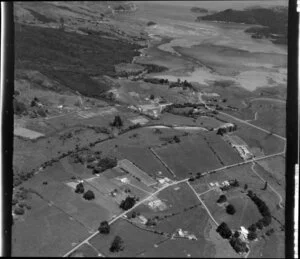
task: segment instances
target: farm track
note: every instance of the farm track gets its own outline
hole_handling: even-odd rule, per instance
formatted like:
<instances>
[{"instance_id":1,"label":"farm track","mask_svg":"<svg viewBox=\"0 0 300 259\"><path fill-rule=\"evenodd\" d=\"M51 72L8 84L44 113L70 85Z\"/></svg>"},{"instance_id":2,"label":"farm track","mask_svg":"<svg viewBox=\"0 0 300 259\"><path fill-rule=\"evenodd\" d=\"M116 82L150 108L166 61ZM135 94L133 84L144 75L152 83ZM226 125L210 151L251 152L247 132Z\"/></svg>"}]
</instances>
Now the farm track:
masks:
<instances>
[{"instance_id":1,"label":"farm track","mask_svg":"<svg viewBox=\"0 0 300 259\"><path fill-rule=\"evenodd\" d=\"M177 177L176 175L170 167L169 169L169 167L159 156L154 150L154 149L150 147L149 149L153 154L163 165L173 176L175 180Z\"/></svg>"},{"instance_id":2,"label":"farm track","mask_svg":"<svg viewBox=\"0 0 300 259\"><path fill-rule=\"evenodd\" d=\"M200 197L195 190L190 184L191 183L187 182L188 185L197 197L198 199L201 203L207 212L210 217L216 225L217 226L219 226L219 223L215 220L207 207Z\"/></svg>"}]
</instances>

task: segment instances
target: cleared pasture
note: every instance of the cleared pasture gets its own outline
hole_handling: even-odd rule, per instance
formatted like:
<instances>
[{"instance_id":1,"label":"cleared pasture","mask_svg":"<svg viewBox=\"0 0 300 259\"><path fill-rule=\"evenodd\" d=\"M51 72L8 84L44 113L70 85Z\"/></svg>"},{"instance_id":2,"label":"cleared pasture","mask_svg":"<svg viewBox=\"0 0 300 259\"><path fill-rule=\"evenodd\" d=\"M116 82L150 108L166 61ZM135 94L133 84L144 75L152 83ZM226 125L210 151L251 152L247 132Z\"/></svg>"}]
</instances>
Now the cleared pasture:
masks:
<instances>
[{"instance_id":1,"label":"cleared pasture","mask_svg":"<svg viewBox=\"0 0 300 259\"><path fill-rule=\"evenodd\" d=\"M225 141L224 140L224 139L214 133L209 132L205 134L205 136L212 149L216 152L216 154L220 159L223 163L224 165L228 165L237 163L242 161L242 159L236 149L232 148L230 144Z\"/></svg>"},{"instance_id":2,"label":"cleared pasture","mask_svg":"<svg viewBox=\"0 0 300 259\"><path fill-rule=\"evenodd\" d=\"M212 170L218 168L222 166L219 161L202 136L196 135L198 136L188 136L184 138L181 138L181 142L179 143L172 144L155 149L156 152L165 163L174 171L178 178L184 178L189 176L189 172L193 173L198 172Z\"/></svg>"},{"instance_id":3,"label":"cleared pasture","mask_svg":"<svg viewBox=\"0 0 300 259\"><path fill-rule=\"evenodd\" d=\"M98 257L98 254L89 244L85 243L81 246L70 255L69 257Z\"/></svg>"},{"instance_id":4,"label":"cleared pasture","mask_svg":"<svg viewBox=\"0 0 300 259\"><path fill-rule=\"evenodd\" d=\"M163 165L152 153L148 148L132 146L127 146L123 145L118 147L118 149L121 154L122 152L122 156L127 159L131 161L143 170L149 175L154 175L158 172L161 172L163 176L169 177L169 178L173 176L170 173Z\"/></svg>"},{"instance_id":5,"label":"cleared pasture","mask_svg":"<svg viewBox=\"0 0 300 259\"><path fill-rule=\"evenodd\" d=\"M49 204L38 196L33 193L32 199L26 202L33 208L29 211L25 211L24 220L16 220L12 228L12 257L19 256L40 256L44 257L51 256L59 257L66 253L68 250L72 249L72 243L78 243L88 236L89 234L87 229L75 219L71 219L70 216L54 206L49 206Z\"/></svg>"},{"instance_id":6,"label":"cleared pasture","mask_svg":"<svg viewBox=\"0 0 300 259\"><path fill-rule=\"evenodd\" d=\"M235 133L235 135L239 136L241 138L247 143L250 148L257 148L261 149L264 153L266 155L268 155L278 153L283 151L284 149L285 141L282 140L270 134L264 132L260 130L247 125L240 125L239 124L238 129Z\"/></svg>"},{"instance_id":7,"label":"cleared pasture","mask_svg":"<svg viewBox=\"0 0 300 259\"><path fill-rule=\"evenodd\" d=\"M145 172L143 171L133 163L130 161L126 159L124 159L118 161L118 166L131 175L135 177L145 184L145 185L150 186L155 184L158 183Z\"/></svg>"},{"instance_id":8,"label":"cleared pasture","mask_svg":"<svg viewBox=\"0 0 300 259\"><path fill-rule=\"evenodd\" d=\"M112 225L111 226L111 230L109 235L103 235L99 234L97 235L89 241L97 250L101 251L108 257L134 257L144 251L149 249L153 247L155 243L159 242L166 238L161 235L157 234L147 231L141 229L131 224L125 220L119 220ZM116 235L118 235L123 239L124 243L124 250L119 252L115 253L110 252L109 249L113 240Z\"/></svg>"},{"instance_id":9,"label":"cleared pasture","mask_svg":"<svg viewBox=\"0 0 300 259\"><path fill-rule=\"evenodd\" d=\"M245 184L247 184L247 190L251 190L256 193L258 197L265 201L270 210L271 214L275 216L283 223L284 221L284 210L278 207L280 199L277 194L273 192L269 187L264 191L265 182L263 181L252 171L251 164L247 165L238 166L228 169L220 171L216 173L205 176L208 182L221 182L226 180L237 179L240 187L236 187L238 193L244 189ZM212 195L212 192L209 192L208 194ZM242 192L241 195L245 195Z\"/></svg>"},{"instance_id":10,"label":"cleared pasture","mask_svg":"<svg viewBox=\"0 0 300 259\"><path fill-rule=\"evenodd\" d=\"M88 201L84 199L82 194L75 193L73 188L64 183L54 181L44 172L40 173L23 184L25 188L30 188L36 192L49 202L60 208L60 209L80 222L90 230L96 230L100 221L110 219L114 214L119 214L121 210L116 202L110 197L105 196L101 193L97 189L86 182L84 184L85 191L90 190L94 192L95 196L95 200ZM46 185L43 184L44 181L48 181Z\"/></svg>"},{"instance_id":11,"label":"cleared pasture","mask_svg":"<svg viewBox=\"0 0 300 259\"><path fill-rule=\"evenodd\" d=\"M232 215L227 214L225 206L217 203L220 193L215 191L212 191L202 195L201 198L208 208L210 212L214 218L219 224L225 221L232 230L238 230L241 226L248 227L252 224L257 222L262 216L260 214L256 206L244 192L244 194L237 190L236 191L232 190L233 191L226 192L225 194L227 198L227 202L235 207L236 213Z\"/></svg>"},{"instance_id":12,"label":"cleared pasture","mask_svg":"<svg viewBox=\"0 0 300 259\"><path fill-rule=\"evenodd\" d=\"M28 139L32 139L31 140L39 138L44 136L44 134L24 128L20 127L16 127L15 129L14 127L14 135Z\"/></svg>"},{"instance_id":13,"label":"cleared pasture","mask_svg":"<svg viewBox=\"0 0 300 259\"><path fill-rule=\"evenodd\" d=\"M285 165L285 158L281 156L276 156L276 157L265 159L257 162L257 164L258 164L264 168L276 182L276 183L280 185L284 188L285 184L285 170L286 172Z\"/></svg>"}]
</instances>

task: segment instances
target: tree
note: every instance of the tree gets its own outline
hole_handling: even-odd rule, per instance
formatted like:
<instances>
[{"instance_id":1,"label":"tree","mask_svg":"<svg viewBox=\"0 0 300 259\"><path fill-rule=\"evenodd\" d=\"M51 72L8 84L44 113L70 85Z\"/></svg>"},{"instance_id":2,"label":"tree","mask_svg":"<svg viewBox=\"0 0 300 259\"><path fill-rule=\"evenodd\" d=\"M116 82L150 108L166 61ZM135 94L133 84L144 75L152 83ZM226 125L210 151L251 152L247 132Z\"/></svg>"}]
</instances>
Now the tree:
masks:
<instances>
[{"instance_id":1,"label":"tree","mask_svg":"<svg viewBox=\"0 0 300 259\"><path fill-rule=\"evenodd\" d=\"M118 115L116 115L112 124L112 126L119 128L123 126L123 122L120 116Z\"/></svg>"},{"instance_id":2,"label":"tree","mask_svg":"<svg viewBox=\"0 0 300 259\"><path fill-rule=\"evenodd\" d=\"M265 216L264 218L263 216L262 222L264 226L267 226L271 224L272 220L271 216Z\"/></svg>"},{"instance_id":3,"label":"tree","mask_svg":"<svg viewBox=\"0 0 300 259\"><path fill-rule=\"evenodd\" d=\"M231 215L235 214L236 211L233 205L231 204L230 204L226 206L226 212Z\"/></svg>"},{"instance_id":4,"label":"tree","mask_svg":"<svg viewBox=\"0 0 300 259\"><path fill-rule=\"evenodd\" d=\"M217 203L223 203L227 201L227 199L225 195L220 195L219 200L218 198Z\"/></svg>"},{"instance_id":5,"label":"tree","mask_svg":"<svg viewBox=\"0 0 300 259\"><path fill-rule=\"evenodd\" d=\"M103 221L100 223L100 227L99 225L98 231L102 234L109 234L110 230L110 226L107 221Z\"/></svg>"},{"instance_id":6,"label":"tree","mask_svg":"<svg viewBox=\"0 0 300 259\"><path fill-rule=\"evenodd\" d=\"M238 238L240 235L241 234L237 231L235 231L233 235L233 237Z\"/></svg>"},{"instance_id":7,"label":"tree","mask_svg":"<svg viewBox=\"0 0 300 259\"><path fill-rule=\"evenodd\" d=\"M117 159L115 158L106 157L102 159L97 163L97 167L101 167L97 169L100 169L100 172L102 172L106 170L114 167L117 166Z\"/></svg>"},{"instance_id":8,"label":"tree","mask_svg":"<svg viewBox=\"0 0 300 259\"><path fill-rule=\"evenodd\" d=\"M83 196L83 198L87 200L91 200L95 198L95 197L94 193L90 190L88 190Z\"/></svg>"},{"instance_id":9,"label":"tree","mask_svg":"<svg viewBox=\"0 0 300 259\"><path fill-rule=\"evenodd\" d=\"M250 231L248 234L247 238L251 241L256 239L257 237L257 233L254 231Z\"/></svg>"},{"instance_id":10,"label":"tree","mask_svg":"<svg viewBox=\"0 0 300 259\"><path fill-rule=\"evenodd\" d=\"M230 229L226 223L224 222L222 222L218 227L216 230L224 239L229 239L232 235L232 233Z\"/></svg>"},{"instance_id":11,"label":"tree","mask_svg":"<svg viewBox=\"0 0 300 259\"><path fill-rule=\"evenodd\" d=\"M245 242L244 242L239 238L233 237L230 241L230 243L234 250L238 253L244 253L249 251L249 250Z\"/></svg>"},{"instance_id":12,"label":"tree","mask_svg":"<svg viewBox=\"0 0 300 259\"><path fill-rule=\"evenodd\" d=\"M75 189L75 193L81 193L79 194L84 193L84 187L82 182L81 182L77 184Z\"/></svg>"},{"instance_id":13,"label":"tree","mask_svg":"<svg viewBox=\"0 0 300 259\"><path fill-rule=\"evenodd\" d=\"M14 210L14 213L17 215L23 215L25 211L24 210L24 209L20 207L16 207Z\"/></svg>"},{"instance_id":14,"label":"tree","mask_svg":"<svg viewBox=\"0 0 300 259\"><path fill-rule=\"evenodd\" d=\"M257 228L261 230L263 228L263 224L262 220L259 220L256 224Z\"/></svg>"},{"instance_id":15,"label":"tree","mask_svg":"<svg viewBox=\"0 0 300 259\"><path fill-rule=\"evenodd\" d=\"M252 224L248 229L249 231L254 232L255 232L257 228L256 224Z\"/></svg>"},{"instance_id":16,"label":"tree","mask_svg":"<svg viewBox=\"0 0 300 259\"><path fill-rule=\"evenodd\" d=\"M177 143L181 142L180 141L180 138L179 137L175 135L173 138L173 140Z\"/></svg>"},{"instance_id":17,"label":"tree","mask_svg":"<svg viewBox=\"0 0 300 259\"><path fill-rule=\"evenodd\" d=\"M115 236L115 237L111 245L110 250L112 252L118 252L124 250L124 242L121 238L120 236Z\"/></svg>"},{"instance_id":18,"label":"tree","mask_svg":"<svg viewBox=\"0 0 300 259\"><path fill-rule=\"evenodd\" d=\"M122 200L121 205L120 203L120 208L124 209L122 210L127 210L133 207L135 203L135 201L136 201L134 197L127 196L125 200Z\"/></svg>"}]
</instances>

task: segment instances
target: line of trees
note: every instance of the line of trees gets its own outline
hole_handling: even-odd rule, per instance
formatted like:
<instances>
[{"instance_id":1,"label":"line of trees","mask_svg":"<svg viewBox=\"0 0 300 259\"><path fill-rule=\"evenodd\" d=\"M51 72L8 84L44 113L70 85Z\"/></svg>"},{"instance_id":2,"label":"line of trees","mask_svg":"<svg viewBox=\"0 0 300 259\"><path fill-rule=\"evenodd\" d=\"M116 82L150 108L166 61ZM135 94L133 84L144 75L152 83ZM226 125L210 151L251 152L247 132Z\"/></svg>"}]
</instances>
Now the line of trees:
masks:
<instances>
[{"instance_id":1,"label":"line of trees","mask_svg":"<svg viewBox=\"0 0 300 259\"><path fill-rule=\"evenodd\" d=\"M268 207L265 202L258 197L252 190L248 190L247 196L255 203L260 213L263 217L263 218L258 220L257 222L253 224L248 227L249 232L248 237L249 240L253 240L257 238L257 232L256 234L257 229L261 230L265 227L271 224L272 220L272 216L270 211Z\"/></svg>"}]
</instances>

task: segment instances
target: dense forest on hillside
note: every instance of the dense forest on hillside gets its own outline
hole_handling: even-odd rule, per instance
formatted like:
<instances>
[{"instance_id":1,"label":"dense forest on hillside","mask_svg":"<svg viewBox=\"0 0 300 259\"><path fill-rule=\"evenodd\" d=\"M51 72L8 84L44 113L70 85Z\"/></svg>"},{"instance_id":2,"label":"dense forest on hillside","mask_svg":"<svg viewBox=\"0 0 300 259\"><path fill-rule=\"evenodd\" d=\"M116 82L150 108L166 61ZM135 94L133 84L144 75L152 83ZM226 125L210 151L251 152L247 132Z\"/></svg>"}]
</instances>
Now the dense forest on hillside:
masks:
<instances>
[{"instance_id":1,"label":"dense forest on hillside","mask_svg":"<svg viewBox=\"0 0 300 259\"><path fill-rule=\"evenodd\" d=\"M197 21L203 20L210 21L230 22L237 23L251 24L256 25L260 25L245 30L246 33L250 33L253 38L260 38L265 37L271 39L273 43L283 44L287 43L288 9L284 7L270 8L272 9L262 8L257 7L255 8L250 8L243 10L237 10L229 9L213 14L200 17L197 18Z\"/></svg>"},{"instance_id":2,"label":"dense forest on hillside","mask_svg":"<svg viewBox=\"0 0 300 259\"><path fill-rule=\"evenodd\" d=\"M70 32L66 32L61 29L45 28L23 25L16 23L15 28L15 40L19 43L15 45L15 65L16 69L23 68L37 70L41 72L47 76L56 80L70 88L88 96L98 96L104 91L108 90L106 84L92 80L92 76L115 75L114 65L124 62L130 63L133 57L139 55L138 50L141 46L121 40L114 40L102 37L100 32L88 35L81 35Z\"/></svg>"}]
</instances>

